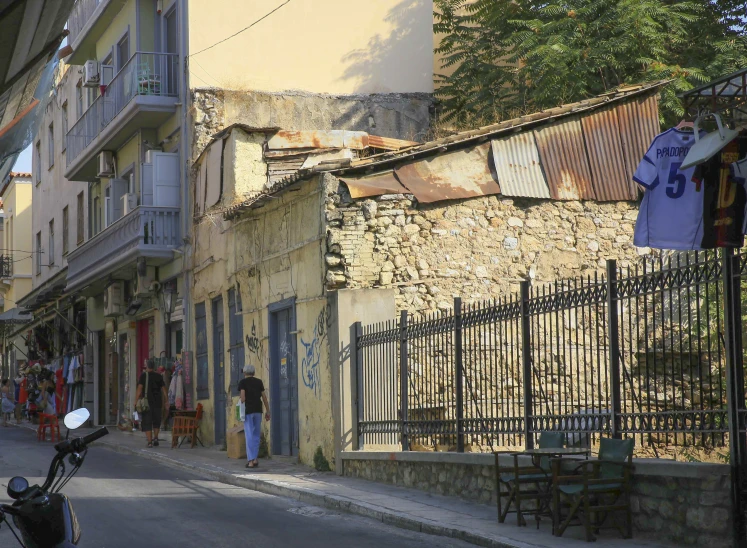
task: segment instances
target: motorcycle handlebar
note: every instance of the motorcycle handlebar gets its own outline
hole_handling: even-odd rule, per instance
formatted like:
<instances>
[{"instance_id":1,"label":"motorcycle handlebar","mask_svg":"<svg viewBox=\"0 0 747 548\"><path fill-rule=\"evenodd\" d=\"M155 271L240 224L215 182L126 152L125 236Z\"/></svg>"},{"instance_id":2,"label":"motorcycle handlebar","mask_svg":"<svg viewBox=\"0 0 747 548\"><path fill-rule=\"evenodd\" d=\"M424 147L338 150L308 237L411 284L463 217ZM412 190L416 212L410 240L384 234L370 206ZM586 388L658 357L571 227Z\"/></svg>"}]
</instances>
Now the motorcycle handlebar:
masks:
<instances>
[{"instance_id":1,"label":"motorcycle handlebar","mask_svg":"<svg viewBox=\"0 0 747 548\"><path fill-rule=\"evenodd\" d=\"M105 427L103 427L98 430L80 439L84 446L89 444L99 439L104 436L108 435L108 429Z\"/></svg>"}]
</instances>

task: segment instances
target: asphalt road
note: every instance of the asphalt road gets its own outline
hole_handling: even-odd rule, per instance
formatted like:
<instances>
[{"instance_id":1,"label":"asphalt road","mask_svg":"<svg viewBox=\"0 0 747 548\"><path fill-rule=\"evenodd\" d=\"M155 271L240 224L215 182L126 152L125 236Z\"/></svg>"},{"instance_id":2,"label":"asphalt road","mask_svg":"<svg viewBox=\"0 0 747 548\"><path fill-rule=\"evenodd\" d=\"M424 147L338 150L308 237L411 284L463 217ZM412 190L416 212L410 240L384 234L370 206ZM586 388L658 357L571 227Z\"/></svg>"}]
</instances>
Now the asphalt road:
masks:
<instances>
[{"instance_id":1,"label":"asphalt road","mask_svg":"<svg viewBox=\"0 0 747 548\"><path fill-rule=\"evenodd\" d=\"M117 453L101 447L92 447L80 472L63 490L71 499L81 524L83 535L79 546L86 548L152 548L254 547L258 548L281 547L327 548L336 547L441 547L465 548L471 545L458 541L401 530L369 519L337 513L284 498L271 496L223 484L163 466L152 461ZM54 454L52 443L37 443L33 432L25 429L0 427L0 502L7 503L6 487L9 477L23 475L32 483L41 483ZM4 524L0 529L0 547L7 548L18 545Z\"/></svg>"}]
</instances>

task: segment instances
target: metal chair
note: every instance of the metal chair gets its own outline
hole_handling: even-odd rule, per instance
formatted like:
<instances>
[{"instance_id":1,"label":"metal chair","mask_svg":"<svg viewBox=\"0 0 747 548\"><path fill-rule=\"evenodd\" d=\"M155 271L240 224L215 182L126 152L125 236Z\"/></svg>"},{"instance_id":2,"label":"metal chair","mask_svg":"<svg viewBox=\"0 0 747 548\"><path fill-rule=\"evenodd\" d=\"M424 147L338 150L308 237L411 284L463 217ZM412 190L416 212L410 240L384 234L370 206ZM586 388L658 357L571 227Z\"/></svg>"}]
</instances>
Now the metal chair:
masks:
<instances>
[{"instance_id":1,"label":"metal chair","mask_svg":"<svg viewBox=\"0 0 747 548\"><path fill-rule=\"evenodd\" d=\"M549 499L550 493L548 486L551 479L551 470L550 461L546 456L540 459L539 466L519 466L520 452L495 452L497 502L499 523L503 523L509 512L516 512L518 526L526 525L523 514L534 514L539 526L539 513L541 509L543 500ZM539 435L538 447L543 449L556 448L562 448L564 443L564 433L544 432ZM513 456L513 464L509 466L500 466L499 461L499 455L508 453ZM536 505L533 510L522 510L522 501L534 500ZM501 500L504 496L509 498L504 508ZM512 502L516 510L510 510ZM503 485L506 489L502 490Z\"/></svg>"},{"instance_id":2,"label":"metal chair","mask_svg":"<svg viewBox=\"0 0 747 548\"><path fill-rule=\"evenodd\" d=\"M561 537L569 525L584 525L586 541L592 542L611 512L624 512L624 525L620 530L624 538L632 538L632 518L630 504L630 492L634 439L625 440L601 438L598 460L572 461L574 465L569 471L563 471L563 459L552 459L553 513L553 534ZM563 520L562 513L563 505L569 508L567 516Z\"/></svg>"}]
</instances>

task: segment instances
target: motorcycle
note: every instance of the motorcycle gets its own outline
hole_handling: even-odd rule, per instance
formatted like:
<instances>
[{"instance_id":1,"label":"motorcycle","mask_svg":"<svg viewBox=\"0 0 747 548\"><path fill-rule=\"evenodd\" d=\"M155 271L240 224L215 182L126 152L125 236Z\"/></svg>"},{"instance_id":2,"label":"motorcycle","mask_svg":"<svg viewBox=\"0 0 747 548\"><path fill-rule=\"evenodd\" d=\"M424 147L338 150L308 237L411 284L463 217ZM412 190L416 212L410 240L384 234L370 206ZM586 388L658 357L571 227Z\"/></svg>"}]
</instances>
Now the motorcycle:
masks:
<instances>
[{"instance_id":1,"label":"motorcycle","mask_svg":"<svg viewBox=\"0 0 747 548\"><path fill-rule=\"evenodd\" d=\"M8 496L15 501L10 505L0 505L0 524L5 523L23 548L74 548L80 540L81 530L70 500L60 492L81 467L85 459L89 444L108 434L108 430L104 427L86 436L74 439L66 439L55 446L57 453L53 459L43 486L30 486L28 480L20 476L11 478L7 487ZM79 409L66 415L64 421L69 433L83 425L90 416L86 409ZM20 538L8 520L8 516L12 516L13 522L20 533ZM66 476L65 461L66 456L71 467Z\"/></svg>"}]
</instances>

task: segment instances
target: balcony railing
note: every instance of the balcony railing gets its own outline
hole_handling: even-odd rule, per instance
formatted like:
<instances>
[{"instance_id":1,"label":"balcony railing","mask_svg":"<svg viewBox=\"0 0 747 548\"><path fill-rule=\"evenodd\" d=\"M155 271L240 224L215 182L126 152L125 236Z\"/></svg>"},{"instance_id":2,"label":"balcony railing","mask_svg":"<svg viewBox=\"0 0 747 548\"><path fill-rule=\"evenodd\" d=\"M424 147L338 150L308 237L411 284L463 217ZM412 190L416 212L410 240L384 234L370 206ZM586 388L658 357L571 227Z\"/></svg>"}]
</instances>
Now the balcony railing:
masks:
<instances>
[{"instance_id":1,"label":"balcony railing","mask_svg":"<svg viewBox=\"0 0 747 548\"><path fill-rule=\"evenodd\" d=\"M68 20L68 29L70 33L68 39L68 43L73 44L80 33L87 23L102 0L77 0L73 7Z\"/></svg>"},{"instance_id":2,"label":"balcony railing","mask_svg":"<svg viewBox=\"0 0 747 548\"><path fill-rule=\"evenodd\" d=\"M90 281L107 275L115 269L141 256L168 260L176 247L180 245L180 225L179 220L180 210L176 208L140 206L116 221L68 255L68 288L78 287Z\"/></svg>"},{"instance_id":3,"label":"balcony railing","mask_svg":"<svg viewBox=\"0 0 747 548\"><path fill-rule=\"evenodd\" d=\"M8 278L12 277L13 269L13 263L12 256L8 255L0 255L0 278Z\"/></svg>"},{"instance_id":4,"label":"balcony railing","mask_svg":"<svg viewBox=\"0 0 747 548\"><path fill-rule=\"evenodd\" d=\"M178 67L178 54L137 52L127 62L106 87L104 91L83 114L67 134L66 162L68 167L93 141L102 131L124 108L136 96L176 97L178 93L177 79Z\"/></svg>"}]
</instances>

